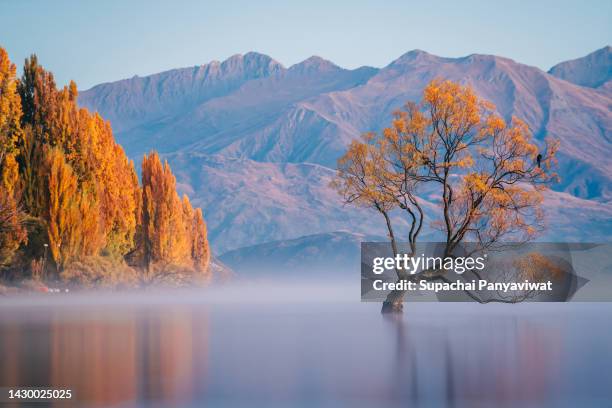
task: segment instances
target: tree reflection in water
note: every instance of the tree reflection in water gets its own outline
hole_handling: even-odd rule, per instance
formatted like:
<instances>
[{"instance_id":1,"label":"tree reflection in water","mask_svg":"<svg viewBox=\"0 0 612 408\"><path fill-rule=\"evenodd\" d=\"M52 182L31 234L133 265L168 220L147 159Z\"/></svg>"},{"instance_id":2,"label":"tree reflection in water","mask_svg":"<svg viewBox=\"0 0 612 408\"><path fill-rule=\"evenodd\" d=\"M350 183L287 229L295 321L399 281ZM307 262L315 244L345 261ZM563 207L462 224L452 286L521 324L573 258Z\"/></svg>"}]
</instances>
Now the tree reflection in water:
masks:
<instances>
[{"instance_id":1,"label":"tree reflection in water","mask_svg":"<svg viewBox=\"0 0 612 408\"><path fill-rule=\"evenodd\" d=\"M384 315L390 330L395 331L395 357L393 361L389 394L396 402L406 401L452 407L458 402L478 401L499 404L516 402L520 400L527 402L543 402L549 398L550 387L555 383L555 375L561 355L561 334L558 330L526 323L517 318L505 319L471 327L472 332L445 327L425 326L419 324L411 325L402 314Z\"/></svg>"},{"instance_id":2,"label":"tree reflection in water","mask_svg":"<svg viewBox=\"0 0 612 408\"><path fill-rule=\"evenodd\" d=\"M76 397L71 405L80 406L84 403L106 406L135 401L180 403L194 400L205 388L204 384L207 374L207 316L201 313L195 318L191 307L174 306L166 310L155 310L127 308L118 313L115 309L89 311L85 314L61 309L45 312L37 312L37 317L25 319L23 324L17 322L2 330L1 351L3 356L1 384L8 387L31 386L70 388ZM40 324L32 326L32 320L37 320ZM67 406L65 401L59 406Z\"/></svg>"},{"instance_id":3,"label":"tree reflection in water","mask_svg":"<svg viewBox=\"0 0 612 408\"><path fill-rule=\"evenodd\" d=\"M605 406L611 399L612 384L606 373L612 371L612 331L607 324L612 310L609 306L541 305L501 305L494 307L471 304L410 304L403 315L380 316L377 304L344 303L254 304L247 302L228 305L169 303L155 306L135 305L13 307L0 309L0 386L47 386L72 388L77 396L71 406L186 406L324 406L379 407L422 406L426 407Z\"/></svg>"}]
</instances>

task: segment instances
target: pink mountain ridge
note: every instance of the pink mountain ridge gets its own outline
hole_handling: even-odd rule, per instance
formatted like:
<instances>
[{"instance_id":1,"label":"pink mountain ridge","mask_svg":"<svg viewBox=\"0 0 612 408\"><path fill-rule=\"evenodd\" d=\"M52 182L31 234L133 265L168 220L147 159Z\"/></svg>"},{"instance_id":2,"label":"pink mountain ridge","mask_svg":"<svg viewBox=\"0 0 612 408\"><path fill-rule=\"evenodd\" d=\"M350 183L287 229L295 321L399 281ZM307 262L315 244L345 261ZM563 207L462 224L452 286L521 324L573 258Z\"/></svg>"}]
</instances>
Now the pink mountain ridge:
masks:
<instances>
[{"instance_id":1,"label":"pink mountain ridge","mask_svg":"<svg viewBox=\"0 0 612 408\"><path fill-rule=\"evenodd\" d=\"M78 103L99 112L112 123L117 139L137 162L150 149L158 149L170 162L181 190L204 209L214 249L229 266L253 259L286 257L292 250L298 258L309 253L331 256L340 259L342 253L353 260L363 237L384 237L384 226L375 212L343 205L339 197L329 186L337 160L349 142L369 130L379 130L388 123L392 112L409 100L418 100L425 85L433 78L446 78L471 85L481 97L491 100L506 119L514 115L525 119L538 141L551 134L560 140L560 181L545 201L548 229L542 240L597 242L607 241L612 224L612 80L612 51L608 46L582 58L557 64L548 73L503 57L476 54L458 58L443 58L417 50L406 53L383 68L363 67L349 71L317 56L287 68L268 56L252 52L218 62L101 84L81 93ZM427 229L423 239L435 239L435 233ZM435 206L426 194L423 199L429 209Z\"/></svg>"}]
</instances>

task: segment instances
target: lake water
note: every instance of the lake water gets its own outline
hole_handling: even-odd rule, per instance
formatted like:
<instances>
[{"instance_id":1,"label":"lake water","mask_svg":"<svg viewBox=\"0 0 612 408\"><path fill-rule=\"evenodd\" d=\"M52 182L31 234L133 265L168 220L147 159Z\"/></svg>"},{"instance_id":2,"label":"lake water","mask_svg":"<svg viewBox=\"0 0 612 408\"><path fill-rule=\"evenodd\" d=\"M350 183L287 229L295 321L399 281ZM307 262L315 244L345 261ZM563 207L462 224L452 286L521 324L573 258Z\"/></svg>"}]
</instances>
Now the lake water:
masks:
<instances>
[{"instance_id":1,"label":"lake water","mask_svg":"<svg viewBox=\"0 0 612 408\"><path fill-rule=\"evenodd\" d=\"M382 317L379 304L359 302L359 287L336 287L307 284L266 285L261 283L232 286L204 291L103 294L59 294L0 299L0 387L36 386L70 388L75 399L52 406L159 407L509 407L612 407L612 304L542 304L496 305L421 303L406 303L404 316L397 318Z\"/></svg>"}]
</instances>

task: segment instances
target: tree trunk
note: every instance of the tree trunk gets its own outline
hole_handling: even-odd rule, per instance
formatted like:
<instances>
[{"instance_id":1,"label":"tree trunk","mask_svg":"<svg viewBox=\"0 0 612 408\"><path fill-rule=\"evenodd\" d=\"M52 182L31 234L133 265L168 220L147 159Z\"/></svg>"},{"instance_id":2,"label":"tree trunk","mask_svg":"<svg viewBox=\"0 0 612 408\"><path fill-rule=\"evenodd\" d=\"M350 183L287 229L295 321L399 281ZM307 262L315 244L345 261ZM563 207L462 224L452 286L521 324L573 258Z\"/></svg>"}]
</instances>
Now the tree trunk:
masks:
<instances>
[{"instance_id":1,"label":"tree trunk","mask_svg":"<svg viewBox=\"0 0 612 408\"><path fill-rule=\"evenodd\" d=\"M403 303L406 291L400 290L395 290L390 292L387 297L382 306L381 313L384 314L395 313L399 314L403 313Z\"/></svg>"}]
</instances>

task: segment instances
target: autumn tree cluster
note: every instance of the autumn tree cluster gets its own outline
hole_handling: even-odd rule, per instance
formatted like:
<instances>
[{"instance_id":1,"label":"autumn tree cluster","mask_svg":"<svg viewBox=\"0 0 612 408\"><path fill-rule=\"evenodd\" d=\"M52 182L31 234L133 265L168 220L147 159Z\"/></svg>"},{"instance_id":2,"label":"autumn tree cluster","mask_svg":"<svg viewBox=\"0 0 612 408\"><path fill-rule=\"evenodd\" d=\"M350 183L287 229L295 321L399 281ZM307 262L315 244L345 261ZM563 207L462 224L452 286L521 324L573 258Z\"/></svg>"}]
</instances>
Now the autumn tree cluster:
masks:
<instances>
[{"instance_id":1,"label":"autumn tree cluster","mask_svg":"<svg viewBox=\"0 0 612 408\"><path fill-rule=\"evenodd\" d=\"M375 209L384 218L394 254L398 252L397 233L394 229L391 213L402 212L409 228L400 235L409 242L409 252L414 253L417 241L428 215L431 226L441 232L445 243L444 256L451 256L460 243L467 241L478 243L480 248L487 249L508 241L519 242L531 240L543 229L543 214L541 206L545 189L557 177L553 170L558 142L548 139L543 147L536 144L527 125L517 117L509 123L496 113L494 105L479 98L471 88L451 81L434 80L425 87L421 103L410 102L394 113L391 125L379 133L366 133L362 140L354 141L339 161L336 179L333 184L346 202ZM428 205L419 197L426 192L431 199ZM407 278L398 271L398 278ZM441 278L434 274L431 278Z\"/></svg>"},{"instance_id":2,"label":"autumn tree cluster","mask_svg":"<svg viewBox=\"0 0 612 408\"><path fill-rule=\"evenodd\" d=\"M76 83L57 89L52 73L45 71L34 56L25 61L23 76L17 80L15 66L11 63L5 50L0 48L0 263L4 274L19 278L44 274L75 281L97 282L146 279L154 269L156 277L166 275L207 277L210 257L205 223L200 209L193 209L186 195L181 201L176 191L175 179L167 163L162 164L157 154L153 152L143 160L141 187L133 164L114 140L110 124L98 115L78 107Z\"/></svg>"}]
</instances>

